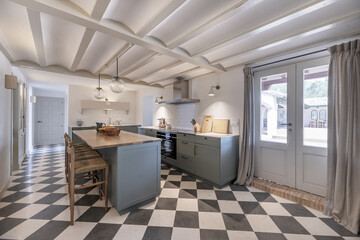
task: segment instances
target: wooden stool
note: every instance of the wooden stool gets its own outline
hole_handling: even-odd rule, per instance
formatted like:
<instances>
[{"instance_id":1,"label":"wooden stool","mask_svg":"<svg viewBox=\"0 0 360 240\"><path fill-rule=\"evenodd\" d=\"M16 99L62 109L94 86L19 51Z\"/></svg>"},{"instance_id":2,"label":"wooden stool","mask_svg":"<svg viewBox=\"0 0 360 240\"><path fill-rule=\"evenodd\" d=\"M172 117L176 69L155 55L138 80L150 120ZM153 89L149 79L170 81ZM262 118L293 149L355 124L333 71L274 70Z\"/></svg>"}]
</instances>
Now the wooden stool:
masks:
<instances>
[{"instance_id":1,"label":"wooden stool","mask_svg":"<svg viewBox=\"0 0 360 240\"><path fill-rule=\"evenodd\" d=\"M105 212L108 208L108 188L109 168L108 164L103 158L99 157L91 158L86 160L76 161L75 158L75 150L71 140L68 144L67 151L69 162L68 170L69 178L69 184L68 182L70 201L70 224L73 225L74 223L74 196L75 190L78 190L95 186L99 185L99 195L101 201L104 194L105 202ZM83 185L79 187L75 188L75 180L79 178L88 177L95 176L96 181L91 184ZM75 174L80 174L89 173L92 172L94 173L92 175L88 174L77 178L75 178ZM102 188L102 184L105 184L105 194ZM105 176L104 181L102 178L105 169ZM100 177L96 174L93 172L100 172Z\"/></svg>"}]
</instances>

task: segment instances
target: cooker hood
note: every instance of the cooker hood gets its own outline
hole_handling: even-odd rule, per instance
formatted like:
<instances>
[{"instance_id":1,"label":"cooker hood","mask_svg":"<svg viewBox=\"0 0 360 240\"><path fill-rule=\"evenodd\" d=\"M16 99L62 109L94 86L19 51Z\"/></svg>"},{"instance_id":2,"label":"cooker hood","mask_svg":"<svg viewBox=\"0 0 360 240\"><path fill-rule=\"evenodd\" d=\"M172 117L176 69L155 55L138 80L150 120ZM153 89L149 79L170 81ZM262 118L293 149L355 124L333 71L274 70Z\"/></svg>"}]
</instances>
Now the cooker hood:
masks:
<instances>
[{"instance_id":1,"label":"cooker hood","mask_svg":"<svg viewBox=\"0 0 360 240\"><path fill-rule=\"evenodd\" d=\"M183 104L200 102L200 100L199 99L195 99L189 98L189 81L184 79L183 77L177 77L176 80L177 80L173 85L173 99L171 100L158 102L161 104Z\"/></svg>"}]
</instances>

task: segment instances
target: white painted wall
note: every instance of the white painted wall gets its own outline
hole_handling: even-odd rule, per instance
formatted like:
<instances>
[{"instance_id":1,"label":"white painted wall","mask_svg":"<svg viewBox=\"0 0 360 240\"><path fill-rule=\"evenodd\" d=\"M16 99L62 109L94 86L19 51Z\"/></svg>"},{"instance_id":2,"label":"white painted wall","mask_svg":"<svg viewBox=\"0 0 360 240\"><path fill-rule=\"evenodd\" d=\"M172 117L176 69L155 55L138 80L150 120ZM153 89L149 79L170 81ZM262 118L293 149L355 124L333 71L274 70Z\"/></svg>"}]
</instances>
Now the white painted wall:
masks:
<instances>
[{"instance_id":1,"label":"white painted wall","mask_svg":"<svg viewBox=\"0 0 360 240\"><path fill-rule=\"evenodd\" d=\"M84 122L84 126L94 126L96 122L101 122L108 123L110 116L113 122L120 120L122 124L133 124L140 123L136 120L138 120L136 108L137 104L137 96L136 91L125 91L119 94L113 93L109 90L105 89L107 98L111 101L124 102L130 102L130 110L128 114L124 111L108 111L108 115L102 110L85 110L81 115L81 100L94 100L93 95L94 88L85 86L73 85L69 85L69 113L68 120L69 126L76 126L77 119L82 119Z\"/></svg>"}]
</instances>

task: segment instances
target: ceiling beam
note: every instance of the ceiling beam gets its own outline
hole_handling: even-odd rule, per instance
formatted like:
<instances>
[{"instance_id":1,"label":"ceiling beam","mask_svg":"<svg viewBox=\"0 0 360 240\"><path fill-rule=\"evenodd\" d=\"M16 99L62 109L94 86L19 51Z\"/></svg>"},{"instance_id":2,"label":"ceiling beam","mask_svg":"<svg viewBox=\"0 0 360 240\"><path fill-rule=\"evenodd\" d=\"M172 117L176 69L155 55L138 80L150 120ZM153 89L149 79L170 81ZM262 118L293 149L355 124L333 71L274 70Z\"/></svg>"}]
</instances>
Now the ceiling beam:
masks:
<instances>
[{"instance_id":1,"label":"ceiling beam","mask_svg":"<svg viewBox=\"0 0 360 240\"><path fill-rule=\"evenodd\" d=\"M13 58L13 57L2 42L1 43L1 38L0 40L0 50L9 61L12 62L16 60Z\"/></svg>"},{"instance_id":2,"label":"ceiling beam","mask_svg":"<svg viewBox=\"0 0 360 240\"><path fill-rule=\"evenodd\" d=\"M215 73L213 72L207 72L209 73L204 73L197 75L195 75L191 77L192 79L208 75L213 74ZM168 83L170 84L162 85L160 86L165 87L172 85L174 83Z\"/></svg>"},{"instance_id":3,"label":"ceiling beam","mask_svg":"<svg viewBox=\"0 0 360 240\"><path fill-rule=\"evenodd\" d=\"M127 69L120 73L121 76L126 76L140 68L149 63L155 58L153 57L160 55L157 53L152 53L151 55L134 63L127 68Z\"/></svg>"},{"instance_id":4,"label":"ceiling beam","mask_svg":"<svg viewBox=\"0 0 360 240\"><path fill-rule=\"evenodd\" d=\"M257 34L275 27L300 17L304 15L317 10L327 5L334 3L339 0L315 0L303 5L302 5L266 22L247 30L244 32L240 32L234 35L229 38L223 39L222 41L212 44L208 46L204 46L204 48L200 49L192 54L192 56L200 56L219 49L226 46L234 43L241 40Z\"/></svg>"},{"instance_id":5,"label":"ceiling beam","mask_svg":"<svg viewBox=\"0 0 360 240\"><path fill-rule=\"evenodd\" d=\"M204 68L217 72L224 72L224 69L218 66L214 66L208 63L200 58L195 58L185 54L178 52L172 50L159 44L154 43L143 39L113 24L105 23L101 23L82 14L76 11L65 4L61 1L39 0L11 0L14 2L37 11L46 13L66 20L76 24L84 26L89 28L103 33L123 40L149 49L153 51L173 57L178 59L198 66Z\"/></svg>"},{"instance_id":6,"label":"ceiling beam","mask_svg":"<svg viewBox=\"0 0 360 240\"><path fill-rule=\"evenodd\" d=\"M184 62L178 60L174 62L171 62L152 71L146 74L146 75L134 80L134 82L144 81L142 80L145 78L150 77L167 70L177 66L184 63Z\"/></svg>"},{"instance_id":7,"label":"ceiling beam","mask_svg":"<svg viewBox=\"0 0 360 240\"><path fill-rule=\"evenodd\" d=\"M208 21L186 33L177 39L168 44L168 47L172 49L179 46L206 31L211 28L232 17L237 14L239 14L258 4L264 0L242 0L234 5L218 14Z\"/></svg>"},{"instance_id":8,"label":"ceiling beam","mask_svg":"<svg viewBox=\"0 0 360 240\"><path fill-rule=\"evenodd\" d=\"M28 17L33 37L36 50L38 58L38 62L40 66L46 66L46 62L44 46L42 30L41 19L40 12L27 8Z\"/></svg>"},{"instance_id":9,"label":"ceiling beam","mask_svg":"<svg viewBox=\"0 0 360 240\"><path fill-rule=\"evenodd\" d=\"M190 73L194 71L196 71L200 69L199 67L195 67L195 68L188 69L186 70L173 75L159 79L149 82L148 82L150 85L153 84L169 80L173 78L175 78L179 76L182 76L184 74Z\"/></svg>"},{"instance_id":10,"label":"ceiling beam","mask_svg":"<svg viewBox=\"0 0 360 240\"><path fill-rule=\"evenodd\" d=\"M75 71L79 65L95 33L94 29L86 28L82 39L70 69L71 71ZM98 21L100 21L108 6L111 0L97 0L96 5L95 3L94 9L90 17Z\"/></svg>"},{"instance_id":11,"label":"ceiling beam","mask_svg":"<svg viewBox=\"0 0 360 240\"><path fill-rule=\"evenodd\" d=\"M140 37L144 37L163 21L168 17L186 1L187 0L168 0L168 1L164 6L163 8L162 8L154 14L150 20L144 24L138 32L136 32L136 35Z\"/></svg>"},{"instance_id":12,"label":"ceiling beam","mask_svg":"<svg viewBox=\"0 0 360 240\"><path fill-rule=\"evenodd\" d=\"M106 69L112 65L116 60L118 58L119 58L125 54L131 49L133 45L129 43L121 47L119 51L118 51L102 66L96 71L97 74L101 73Z\"/></svg>"}]
</instances>

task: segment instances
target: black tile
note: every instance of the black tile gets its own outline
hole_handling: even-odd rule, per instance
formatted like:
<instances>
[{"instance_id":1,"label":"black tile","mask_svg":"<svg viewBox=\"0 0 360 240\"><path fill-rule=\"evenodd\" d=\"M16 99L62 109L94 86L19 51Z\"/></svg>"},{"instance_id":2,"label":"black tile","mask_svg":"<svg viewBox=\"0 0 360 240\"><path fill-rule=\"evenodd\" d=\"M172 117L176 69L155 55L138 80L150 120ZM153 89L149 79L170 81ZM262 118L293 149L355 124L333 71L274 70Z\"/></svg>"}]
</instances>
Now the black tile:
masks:
<instances>
[{"instance_id":1,"label":"black tile","mask_svg":"<svg viewBox=\"0 0 360 240\"><path fill-rule=\"evenodd\" d=\"M76 179L75 181L75 185L82 185L92 180L88 178L83 178L81 179Z\"/></svg>"},{"instance_id":2,"label":"black tile","mask_svg":"<svg viewBox=\"0 0 360 240\"><path fill-rule=\"evenodd\" d=\"M51 167L47 168L42 170L43 171L56 171L61 170L61 167Z\"/></svg>"},{"instance_id":3,"label":"black tile","mask_svg":"<svg viewBox=\"0 0 360 240\"><path fill-rule=\"evenodd\" d=\"M232 191L215 191L216 196L218 200L236 200L236 199Z\"/></svg>"},{"instance_id":4,"label":"black tile","mask_svg":"<svg viewBox=\"0 0 360 240\"><path fill-rule=\"evenodd\" d=\"M90 207L89 209L78 218L77 217L76 221L89 222L98 222L103 218L106 213L105 208L103 207Z\"/></svg>"},{"instance_id":5,"label":"black tile","mask_svg":"<svg viewBox=\"0 0 360 240\"><path fill-rule=\"evenodd\" d=\"M23 177L22 177L12 180L14 182L25 182L30 180L36 177L34 176L25 176Z\"/></svg>"},{"instance_id":6,"label":"black tile","mask_svg":"<svg viewBox=\"0 0 360 240\"><path fill-rule=\"evenodd\" d=\"M197 190L193 189L180 189L179 194L179 198L190 198L194 199L197 198Z\"/></svg>"},{"instance_id":7,"label":"black tile","mask_svg":"<svg viewBox=\"0 0 360 240\"><path fill-rule=\"evenodd\" d=\"M168 175L182 175L182 173L180 171L176 170L170 170Z\"/></svg>"},{"instance_id":8,"label":"black tile","mask_svg":"<svg viewBox=\"0 0 360 240\"><path fill-rule=\"evenodd\" d=\"M47 179L40 182L38 183L45 184L52 184L64 178L58 177L51 177Z\"/></svg>"},{"instance_id":9,"label":"black tile","mask_svg":"<svg viewBox=\"0 0 360 240\"><path fill-rule=\"evenodd\" d=\"M157 203L155 209L172 210L176 210L177 200L177 198L159 198Z\"/></svg>"},{"instance_id":10,"label":"black tile","mask_svg":"<svg viewBox=\"0 0 360 240\"><path fill-rule=\"evenodd\" d=\"M61 188L66 186L67 185L57 184L52 184L50 185L45 187L37 191L38 192L48 192L50 193L55 191Z\"/></svg>"},{"instance_id":11,"label":"black tile","mask_svg":"<svg viewBox=\"0 0 360 240\"><path fill-rule=\"evenodd\" d=\"M313 235L314 238L318 240L343 240L344 238L337 236L319 236Z\"/></svg>"},{"instance_id":12,"label":"black tile","mask_svg":"<svg viewBox=\"0 0 360 240\"><path fill-rule=\"evenodd\" d=\"M92 186L94 187L90 187L81 189L75 190L75 194L86 194L93 190L94 188L98 188L98 186Z\"/></svg>"},{"instance_id":13,"label":"black tile","mask_svg":"<svg viewBox=\"0 0 360 240\"><path fill-rule=\"evenodd\" d=\"M217 200L211 200L199 199L198 202L198 210L201 212L220 212L220 209Z\"/></svg>"},{"instance_id":14,"label":"black tile","mask_svg":"<svg viewBox=\"0 0 360 240\"><path fill-rule=\"evenodd\" d=\"M40 176L42 177L52 177L56 175L60 174L63 172L55 171L54 172L50 172L43 175Z\"/></svg>"},{"instance_id":15,"label":"black tile","mask_svg":"<svg viewBox=\"0 0 360 240\"><path fill-rule=\"evenodd\" d=\"M153 210L143 209L138 209L136 210L131 212L127 218L126 219L124 223L125 224L143 225L147 225L150 219L153 212Z\"/></svg>"},{"instance_id":16,"label":"black tile","mask_svg":"<svg viewBox=\"0 0 360 240\"><path fill-rule=\"evenodd\" d=\"M232 191L249 191L247 187L243 185L237 185L231 184L230 187Z\"/></svg>"},{"instance_id":17,"label":"black tile","mask_svg":"<svg viewBox=\"0 0 360 240\"><path fill-rule=\"evenodd\" d=\"M269 233L257 232L255 233L258 239L261 240L286 240L286 238L283 234L279 233Z\"/></svg>"},{"instance_id":18,"label":"black tile","mask_svg":"<svg viewBox=\"0 0 360 240\"><path fill-rule=\"evenodd\" d=\"M52 205L44 209L35 215L30 218L35 219L41 219L50 220L54 218L62 212L68 208L68 206L62 205Z\"/></svg>"},{"instance_id":19,"label":"black tile","mask_svg":"<svg viewBox=\"0 0 360 240\"><path fill-rule=\"evenodd\" d=\"M119 229L121 225L119 224L104 224L100 223L96 225L85 238L86 240L90 240L105 239L103 240L110 239L108 240L113 239Z\"/></svg>"},{"instance_id":20,"label":"black tile","mask_svg":"<svg viewBox=\"0 0 360 240\"><path fill-rule=\"evenodd\" d=\"M166 165L161 165L161 170L169 170L171 168Z\"/></svg>"},{"instance_id":21,"label":"black tile","mask_svg":"<svg viewBox=\"0 0 360 240\"><path fill-rule=\"evenodd\" d=\"M37 204L52 204L59 200L60 199L67 195L68 194L56 193L51 193L49 194L35 202Z\"/></svg>"},{"instance_id":22,"label":"black tile","mask_svg":"<svg viewBox=\"0 0 360 240\"><path fill-rule=\"evenodd\" d=\"M6 218L0 221L0 236L7 232L18 225L25 221L26 219L7 218Z\"/></svg>"},{"instance_id":23,"label":"black tile","mask_svg":"<svg viewBox=\"0 0 360 240\"><path fill-rule=\"evenodd\" d=\"M277 202L269 193L263 192L252 192L253 195L258 202Z\"/></svg>"},{"instance_id":24,"label":"black tile","mask_svg":"<svg viewBox=\"0 0 360 240\"><path fill-rule=\"evenodd\" d=\"M161 175L161 179L164 180L166 180L168 175Z\"/></svg>"},{"instance_id":25,"label":"black tile","mask_svg":"<svg viewBox=\"0 0 360 240\"><path fill-rule=\"evenodd\" d=\"M225 240L229 239L229 238L226 231L224 230L214 230L200 229L200 239L203 240Z\"/></svg>"},{"instance_id":26,"label":"black tile","mask_svg":"<svg viewBox=\"0 0 360 240\"><path fill-rule=\"evenodd\" d=\"M75 205L87 206L91 206L99 200L99 195L86 195L84 196L77 201L76 200Z\"/></svg>"},{"instance_id":27,"label":"black tile","mask_svg":"<svg viewBox=\"0 0 360 240\"><path fill-rule=\"evenodd\" d=\"M154 227L150 226L149 228L148 226L143 237L143 240L158 240L171 239L172 232L172 228L170 227Z\"/></svg>"},{"instance_id":28,"label":"black tile","mask_svg":"<svg viewBox=\"0 0 360 240\"><path fill-rule=\"evenodd\" d=\"M208 189L212 190L214 189L213 186L207 183L203 182L197 182L197 189Z\"/></svg>"},{"instance_id":29,"label":"black tile","mask_svg":"<svg viewBox=\"0 0 360 240\"><path fill-rule=\"evenodd\" d=\"M51 221L47 223L35 232L29 236L26 240L47 240L54 239L70 225L68 221Z\"/></svg>"},{"instance_id":30,"label":"black tile","mask_svg":"<svg viewBox=\"0 0 360 240\"><path fill-rule=\"evenodd\" d=\"M294 203L281 203L284 208L293 216L313 217L315 217L315 215L313 214L303 206L299 204Z\"/></svg>"},{"instance_id":31,"label":"black tile","mask_svg":"<svg viewBox=\"0 0 360 240\"><path fill-rule=\"evenodd\" d=\"M178 181L166 181L164 185L164 188L176 188L176 189L180 188L180 183L182 182Z\"/></svg>"},{"instance_id":32,"label":"black tile","mask_svg":"<svg viewBox=\"0 0 360 240\"><path fill-rule=\"evenodd\" d=\"M198 212L182 211L176 211L175 219L174 223L174 227L193 228L199 228L199 219Z\"/></svg>"},{"instance_id":33,"label":"black tile","mask_svg":"<svg viewBox=\"0 0 360 240\"><path fill-rule=\"evenodd\" d=\"M242 209L245 214L257 214L266 215L266 213L259 203L257 202L239 202L239 206L240 205Z\"/></svg>"},{"instance_id":34,"label":"black tile","mask_svg":"<svg viewBox=\"0 0 360 240\"><path fill-rule=\"evenodd\" d=\"M336 232L340 235L343 236L356 237L356 235L351 232L341 225L334 221L334 219L330 218L320 218L320 220L321 220Z\"/></svg>"},{"instance_id":35,"label":"black tile","mask_svg":"<svg viewBox=\"0 0 360 240\"><path fill-rule=\"evenodd\" d=\"M33 183L21 183L19 184L18 184L7 189L7 191L19 191L32 186L33 185L35 184Z\"/></svg>"},{"instance_id":36,"label":"black tile","mask_svg":"<svg viewBox=\"0 0 360 240\"><path fill-rule=\"evenodd\" d=\"M195 178L191 176L182 176L181 182L182 181L196 181L196 178Z\"/></svg>"},{"instance_id":37,"label":"black tile","mask_svg":"<svg viewBox=\"0 0 360 240\"><path fill-rule=\"evenodd\" d=\"M252 228L244 214L239 214L223 213L222 216L227 230L247 231L252 231Z\"/></svg>"},{"instance_id":38,"label":"black tile","mask_svg":"<svg viewBox=\"0 0 360 240\"><path fill-rule=\"evenodd\" d=\"M310 234L294 217L286 216L270 216L271 218L277 226L281 231L282 233L297 234Z\"/></svg>"},{"instance_id":39,"label":"black tile","mask_svg":"<svg viewBox=\"0 0 360 240\"><path fill-rule=\"evenodd\" d=\"M33 193L31 192L16 192L12 194L1 199L2 202L15 202L22 198L27 196Z\"/></svg>"}]
</instances>

